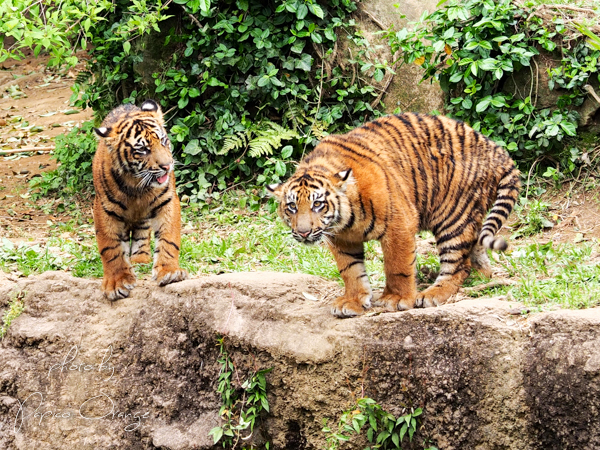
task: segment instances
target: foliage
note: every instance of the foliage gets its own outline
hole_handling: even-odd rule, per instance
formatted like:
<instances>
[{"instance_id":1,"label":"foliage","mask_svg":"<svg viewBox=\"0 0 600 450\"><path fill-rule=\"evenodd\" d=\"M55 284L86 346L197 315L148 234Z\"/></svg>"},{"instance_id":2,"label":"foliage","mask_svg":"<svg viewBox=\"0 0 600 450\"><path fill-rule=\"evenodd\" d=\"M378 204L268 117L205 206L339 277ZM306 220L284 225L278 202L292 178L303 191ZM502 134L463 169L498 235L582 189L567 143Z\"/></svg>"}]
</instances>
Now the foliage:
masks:
<instances>
[{"instance_id":1,"label":"foliage","mask_svg":"<svg viewBox=\"0 0 600 450\"><path fill-rule=\"evenodd\" d=\"M248 436L242 436L242 432L247 432L251 435L257 420L263 412L269 412L269 405L266 390L266 380L265 376L271 369L256 370L242 383L236 387L235 380L239 380L237 369L226 348L224 337L218 339L219 351L220 356L218 361L221 366L221 371L219 376L217 392L221 393L222 403L220 414L225 423L210 430L209 435L213 436L215 445L220 441L224 447L235 449L240 439L248 438ZM267 442L266 448L270 447Z\"/></svg>"},{"instance_id":2,"label":"foliage","mask_svg":"<svg viewBox=\"0 0 600 450\"><path fill-rule=\"evenodd\" d=\"M555 19L554 31L550 31L540 19L518 4L509 0L469 0L464 2L448 2L431 14L424 16L412 31L405 29L387 32L392 50L406 63L416 63L424 68L423 79L438 80L443 90L448 93L447 109L450 115L470 123L472 127L504 146L522 163L530 163L543 156L562 160L562 168L568 172L574 170L573 155L570 151L562 152L565 138L576 135L578 115L572 108L581 104L585 97L583 86L600 71L600 51L591 49L582 41L570 48L562 47L562 65L551 73L550 87L566 88L555 109L541 109L536 106L537 97L532 83L521 96L502 89L515 72L528 70L534 73L533 60L541 51L555 52L565 28L560 19Z\"/></svg>"},{"instance_id":3,"label":"foliage","mask_svg":"<svg viewBox=\"0 0 600 450\"><path fill-rule=\"evenodd\" d=\"M93 131L93 122L89 121L84 123L79 127L74 127L67 135L60 135L55 138L55 149L52 157L59 162L57 169L49 172L42 172L41 177L33 178L30 183L30 188L38 190L36 196L46 196L49 192L61 190L63 194L71 195L92 192L92 174L91 169L92 159L96 149L97 140Z\"/></svg>"},{"instance_id":4,"label":"foliage","mask_svg":"<svg viewBox=\"0 0 600 450\"><path fill-rule=\"evenodd\" d=\"M356 9L356 2L348 0L332 0L318 3L312 0L261 1L255 0L224 0L217 2L190 0L176 0L169 6L168 13L177 17L161 24L162 48L154 42L117 33L128 19L129 0L117 0L106 20L93 24L89 30L91 49L90 71L95 77L81 78L72 98L80 106L91 106L101 118L120 102L139 102L148 97L156 98L167 113L168 129L179 161L178 176L180 187L194 202L207 200L232 185L248 180L260 185L281 181L293 168L292 163L324 135L356 126L377 114L372 103L377 95L369 81L383 79L385 64L368 62L368 42L352 31L354 22L346 17ZM338 38L347 37L352 45L352 61L339 64ZM160 67L146 68L143 61L152 52L162 62ZM142 69L152 72L152 78L142 76ZM157 8L156 0L147 3Z\"/></svg>"},{"instance_id":5,"label":"foliage","mask_svg":"<svg viewBox=\"0 0 600 450\"><path fill-rule=\"evenodd\" d=\"M518 278L515 286L506 289L506 294L511 298L529 305L543 307L547 305L558 305L565 308L588 308L600 305L600 263L598 259L598 243L562 244L556 244L549 242L544 244L534 243L522 247L509 254L499 254L500 262L510 276Z\"/></svg>"},{"instance_id":6,"label":"foliage","mask_svg":"<svg viewBox=\"0 0 600 450\"><path fill-rule=\"evenodd\" d=\"M322 430L326 435L326 450L337 450L342 443L350 440L353 435L359 435L366 425L366 437L372 445L364 450L377 449L401 449L400 445L407 435L411 442L417 427L417 417L423 413L421 408L413 409L408 413L398 418L383 409L375 400L368 398L362 398L357 401L354 409L343 413L335 429L333 429L327 425L328 419L323 420L324 426Z\"/></svg>"},{"instance_id":7,"label":"foliage","mask_svg":"<svg viewBox=\"0 0 600 450\"><path fill-rule=\"evenodd\" d=\"M50 53L49 66L75 65L78 59L75 53L78 47L86 49L96 27L100 22L112 30L112 38L121 41L123 51L127 52L131 45L130 41L153 30L158 31L157 23L169 17L161 13L172 0L168 0L164 6L161 0L157 0L150 5L145 1L134 0L128 5L126 17L116 25L106 23L107 17L115 8L115 2L108 0L62 0L58 2L54 0L3 0L0 4L0 62L10 58L20 59L25 56L22 49L32 49L36 57L42 52ZM6 37L13 38L14 44L6 45Z\"/></svg>"},{"instance_id":8,"label":"foliage","mask_svg":"<svg viewBox=\"0 0 600 450\"><path fill-rule=\"evenodd\" d=\"M25 56L22 49L27 48L33 49L36 58L43 50L51 55L49 66L74 65L77 61L74 52L73 41L80 41L82 49L86 47L85 33L90 27L95 22L104 20L102 16L111 6L111 2L107 0L65 0L58 2L51 0L3 0L0 4L0 62L10 58L20 59ZM14 45L4 45L6 37L14 38Z\"/></svg>"},{"instance_id":9,"label":"foliage","mask_svg":"<svg viewBox=\"0 0 600 450\"><path fill-rule=\"evenodd\" d=\"M522 196L514 211L518 219L510 227L517 230L510 237L514 239L536 235L546 229L553 228L554 224L546 216L550 205L540 200L530 200Z\"/></svg>"},{"instance_id":10,"label":"foliage","mask_svg":"<svg viewBox=\"0 0 600 450\"><path fill-rule=\"evenodd\" d=\"M9 327L13 320L20 316L24 309L24 300L25 292L20 291L13 295L9 302L9 307L7 311L3 314L2 319L2 324L0 327L0 339L3 339L7 332Z\"/></svg>"},{"instance_id":11,"label":"foliage","mask_svg":"<svg viewBox=\"0 0 600 450\"><path fill-rule=\"evenodd\" d=\"M71 270L74 276L84 277L89 276L102 277L102 264L94 241L82 244L58 238L51 238L46 245L40 244L28 245L24 243L18 245L7 239L3 240L0 246L0 269L7 271L17 271L26 276L51 270Z\"/></svg>"}]
</instances>

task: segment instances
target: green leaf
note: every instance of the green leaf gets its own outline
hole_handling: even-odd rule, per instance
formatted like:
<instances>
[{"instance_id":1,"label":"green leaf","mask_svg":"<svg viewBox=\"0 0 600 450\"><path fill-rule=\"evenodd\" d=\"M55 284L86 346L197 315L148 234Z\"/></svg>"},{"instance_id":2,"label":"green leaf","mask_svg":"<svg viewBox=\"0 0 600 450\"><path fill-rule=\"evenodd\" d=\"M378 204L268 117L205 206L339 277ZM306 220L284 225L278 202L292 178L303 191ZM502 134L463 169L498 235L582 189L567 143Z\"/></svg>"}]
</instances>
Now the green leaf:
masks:
<instances>
[{"instance_id":1,"label":"green leaf","mask_svg":"<svg viewBox=\"0 0 600 450\"><path fill-rule=\"evenodd\" d=\"M476 106L476 110L479 114L480 113L487 109L490 104L492 100L492 98L491 96L487 96L479 102Z\"/></svg>"},{"instance_id":2,"label":"green leaf","mask_svg":"<svg viewBox=\"0 0 600 450\"><path fill-rule=\"evenodd\" d=\"M286 145L288 146L284 146L281 151L281 157L284 159L286 159L290 158L293 152L293 147L290 145Z\"/></svg>"},{"instance_id":3,"label":"green leaf","mask_svg":"<svg viewBox=\"0 0 600 450\"><path fill-rule=\"evenodd\" d=\"M200 5L200 10L204 13L208 13L210 9L211 5L211 0L200 0L199 7Z\"/></svg>"},{"instance_id":4,"label":"green leaf","mask_svg":"<svg viewBox=\"0 0 600 450\"><path fill-rule=\"evenodd\" d=\"M187 144L183 151L186 154L191 155L195 155L199 154L202 150L200 146L199 145L199 140L197 139L193 139Z\"/></svg>"},{"instance_id":5,"label":"green leaf","mask_svg":"<svg viewBox=\"0 0 600 450\"><path fill-rule=\"evenodd\" d=\"M125 54L129 54L131 47L131 43L129 41L125 41L123 44L123 49L125 53Z\"/></svg>"},{"instance_id":6,"label":"green leaf","mask_svg":"<svg viewBox=\"0 0 600 450\"><path fill-rule=\"evenodd\" d=\"M302 20L307 16L308 12L308 7L305 5L307 4L300 4L297 9L296 11L296 15L297 19Z\"/></svg>"},{"instance_id":7,"label":"green leaf","mask_svg":"<svg viewBox=\"0 0 600 450\"><path fill-rule=\"evenodd\" d=\"M309 54L305 53L304 55L303 53L300 59L296 59L295 64L295 68L298 69L302 70L307 72L311 70L312 64L312 58Z\"/></svg>"},{"instance_id":8,"label":"green leaf","mask_svg":"<svg viewBox=\"0 0 600 450\"><path fill-rule=\"evenodd\" d=\"M323 9L317 4L309 4L308 7L311 13L312 13L316 16L321 19L324 19L325 15Z\"/></svg>"},{"instance_id":9,"label":"green leaf","mask_svg":"<svg viewBox=\"0 0 600 450\"><path fill-rule=\"evenodd\" d=\"M560 122L560 126L567 135L572 136L576 136L576 128L577 130L576 124L575 124L571 122Z\"/></svg>"},{"instance_id":10,"label":"green leaf","mask_svg":"<svg viewBox=\"0 0 600 450\"><path fill-rule=\"evenodd\" d=\"M281 177L285 176L286 172L286 167L284 162L282 161L277 161L275 165L275 172Z\"/></svg>"},{"instance_id":11,"label":"green leaf","mask_svg":"<svg viewBox=\"0 0 600 450\"><path fill-rule=\"evenodd\" d=\"M219 427L215 427L209 431L209 436L212 435L214 440L214 444L218 443L221 438L222 438L223 434L223 428Z\"/></svg>"}]
</instances>

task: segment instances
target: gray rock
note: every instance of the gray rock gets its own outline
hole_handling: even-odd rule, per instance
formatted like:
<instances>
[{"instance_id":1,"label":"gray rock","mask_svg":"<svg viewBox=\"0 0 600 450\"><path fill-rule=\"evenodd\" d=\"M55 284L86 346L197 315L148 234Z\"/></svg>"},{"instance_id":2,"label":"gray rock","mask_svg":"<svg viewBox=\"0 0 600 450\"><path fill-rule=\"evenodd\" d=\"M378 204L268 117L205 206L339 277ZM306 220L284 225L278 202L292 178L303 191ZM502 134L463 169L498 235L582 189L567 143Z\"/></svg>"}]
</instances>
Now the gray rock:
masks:
<instances>
[{"instance_id":1,"label":"gray rock","mask_svg":"<svg viewBox=\"0 0 600 450\"><path fill-rule=\"evenodd\" d=\"M0 294L5 297L15 290L26 291L25 312L14 321L0 347L0 449L141 448L188 449L211 448L209 430L219 423L220 396L216 392L219 373L217 337L224 334L241 379L255 368L273 368L267 375L270 412L245 444L269 441L274 449L323 448L322 418L335 420L363 394L398 416L411 407L423 407L422 422L410 448L419 448L424 439L430 439L441 449L600 449L600 309L548 312L515 317L517 303L491 299L470 300L435 308L367 316L343 320L332 317L327 302L306 300L303 291L320 299L340 286L308 275L272 273L246 273L196 278L160 288L150 281L140 281L129 298L110 303L101 297L99 280L76 279L64 273L52 272L14 282L4 278ZM8 298L0 298L0 305L7 305ZM365 448L357 443L346 448Z\"/></svg>"}]
</instances>

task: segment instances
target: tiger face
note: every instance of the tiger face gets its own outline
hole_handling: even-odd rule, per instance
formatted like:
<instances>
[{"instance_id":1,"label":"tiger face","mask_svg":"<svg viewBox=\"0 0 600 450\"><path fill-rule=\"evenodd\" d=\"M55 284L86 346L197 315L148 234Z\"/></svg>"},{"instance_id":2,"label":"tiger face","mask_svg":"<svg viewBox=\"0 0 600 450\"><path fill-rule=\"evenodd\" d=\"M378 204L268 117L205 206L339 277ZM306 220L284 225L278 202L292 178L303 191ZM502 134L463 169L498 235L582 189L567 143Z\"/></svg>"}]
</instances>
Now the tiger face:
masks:
<instances>
[{"instance_id":1,"label":"tiger face","mask_svg":"<svg viewBox=\"0 0 600 450\"><path fill-rule=\"evenodd\" d=\"M151 100L146 100L139 109L131 105L124 105L114 110L107 118L106 122L111 125L111 116L120 116L120 123L112 126L105 126L95 129L96 133L104 139L113 162L113 167L121 174L127 174L137 179L137 188L143 190L147 188L164 187L168 182L174 166L170 142L164 128L162 114L157 103ZM128 122L127 116L131 116Z\"/></svg>"},{"instance_id":2,"label":"tiger face","mask_svg":"<svg viewBox=\"0 0 600 450\"><path fill-rule=\"evenodd\" d=\"M291 228L292 236L298 241L305 244L315 244L335 234L338 229L344 225L343 220L350 208L348 199L345 194L348 183L352 181L352 173L350 169L332 174L299 172L285 183L266 186L270 193L277 198L279 203L278 212L283 221Z\"/></svg>"}]
</instances>

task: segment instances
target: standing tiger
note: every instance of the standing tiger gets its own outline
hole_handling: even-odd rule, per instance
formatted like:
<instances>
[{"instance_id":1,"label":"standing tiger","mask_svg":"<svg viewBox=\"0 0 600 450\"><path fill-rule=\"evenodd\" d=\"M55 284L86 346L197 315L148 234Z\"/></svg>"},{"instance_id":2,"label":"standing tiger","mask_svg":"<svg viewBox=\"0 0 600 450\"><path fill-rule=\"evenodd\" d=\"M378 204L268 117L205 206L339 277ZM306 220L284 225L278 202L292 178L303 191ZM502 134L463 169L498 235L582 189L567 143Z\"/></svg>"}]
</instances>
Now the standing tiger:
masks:
<instances>
[{"instance_id":1,"label":"standing tiger","mask_svg":"<svg viewBox=\"0 0 600 450\"><path fill-rule=\"evenodd\" d=\"M303 160L292 177L283 184L270 185L268 189L279 201L278 214L290 228L295 239L308 245L324 240L330 247L345 285L345 294L334 301L332 312L337 317L357 316L371 306L372 294L365 269L363 243L372 240L380 240L383 252L386 286L378 303L391 311L444 304L451 295L455 294L469 273L472 266L486 276L492 276L486 249L505 250L507 245L504 239L495 235L508 217L517 199L520 185L520 174L506 151L462 122L443 117L407 113L380 118L342 135L331 135L322 140ZM435 236L440 259L440 272L434 284L422 292L416 291L416 233L420 230L431 230Z\"/></svg>"},{"instance_id":2,"label":"standing tiger","mask_svg":"<svg viewBox=\"0 0 600 450\"><path fill-rule=\"evenodd\" d=\"M139 108L129 104L120 106L111 111L100 127L94 130L100 139L93 161L93 178L96 195L93 208L97 242L102 260L104 274L102 289L106 297L111 300L127 297L137 282L130 263L147 263L151 261L150 237L153 230L155 237L153 276L160 286L186 279L189 274L179 266L180 236L180 206L175 187L174 162L170 148L170 143L164 127L162 112L156 101L147 100Z\"/></svg>"}]
</instances>

